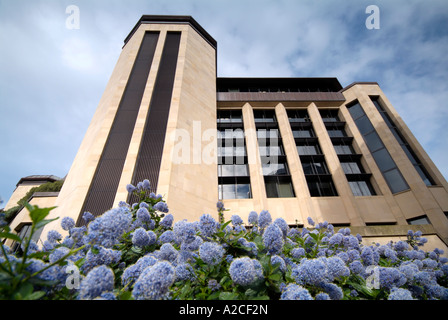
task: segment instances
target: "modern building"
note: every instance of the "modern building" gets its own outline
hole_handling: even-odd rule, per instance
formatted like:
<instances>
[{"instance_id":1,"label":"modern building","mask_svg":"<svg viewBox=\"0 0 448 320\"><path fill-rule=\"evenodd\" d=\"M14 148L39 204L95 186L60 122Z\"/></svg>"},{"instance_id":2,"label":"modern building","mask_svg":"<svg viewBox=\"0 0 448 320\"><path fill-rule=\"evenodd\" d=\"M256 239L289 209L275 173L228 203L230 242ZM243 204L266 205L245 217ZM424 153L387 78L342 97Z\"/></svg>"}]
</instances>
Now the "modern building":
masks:
<instances>
[{"instance_id":1,"label":"modern building","mask_svg":"<svg viewBox=\"0 0 448 320\"><path fill-rule=\"evenodd\" d=\"M282 217L291 225L308 226L307 216L316 221L327 221L337 226L349 226L354 231L373 241L384 242L406 238L408 229L421 230L429 241L428 245L448 249L448 184L376 82L357 82L343 88L336 78L217 78L217 43L192 17L143 15L126 39L122 51L63 186L56 200L52 216L70 216L82 225L81 215L86 211L99 215L123 201L130 201L125 185L149 179L154 191L164 196L175 219L197 220L203 213L217 214L216 204L219 199L225 203L227 218L236 213L246 220L250 211L268 210L273 218ZM54 223L47 226L42 235L59 226Z\"/></svg>"}]
</instances>

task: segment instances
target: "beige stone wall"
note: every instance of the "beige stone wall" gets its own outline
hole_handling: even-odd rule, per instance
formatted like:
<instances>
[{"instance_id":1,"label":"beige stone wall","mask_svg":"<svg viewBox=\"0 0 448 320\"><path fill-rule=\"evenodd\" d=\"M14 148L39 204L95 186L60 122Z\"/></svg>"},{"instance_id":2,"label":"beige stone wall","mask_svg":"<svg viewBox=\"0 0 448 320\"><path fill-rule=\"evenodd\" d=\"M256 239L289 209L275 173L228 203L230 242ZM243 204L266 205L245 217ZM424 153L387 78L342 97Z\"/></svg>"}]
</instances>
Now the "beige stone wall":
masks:
<instances>
[{"instance_id":1,"label":"beige stone wall","mask_svg":"<svg viewBox=\"0 0 448 320\"><path fill-rule=\"evenodd\" d=\"M76 221L79 215L111 127L135 59L145 32L151 30L161 31L137 119L114 204L127 198L126 185L131 182L156 76L167 31L181 31L182 35L177 68L160 175L157 191L166 197L170 210L174 213L179 212L176 218L189 218L198 217L200 213L216 211L217 194L216 163L207 166L202 163L195 165L177 165L172 162L173 133L179 128L187 130L193 137L193 120L201 123L202 131L213 127L216 133L216 89L214 85L216 79L215 60L216 52L197 32L188 25L182 24L142 24L124 47L115 67L73 163L56 203L58 207L50 217L70 216ZM42 237L51 229L56 229L60 232L65 233L57 224L53 223L45 228ZM197 187L198 177L202 178L201 187L191 188L194 180ZM211 142L202 142L200 147L203 148ZM193 196L197 197L198 201L190 201ZM189 202L189 211L184 203Z\"/></svg>"},{"instance_id":2,"label":"beige stone wall","mask_svg":"<svg viewBox=\"0 0 448 320\"><path fill-rule=\"evenodd\" d=\"M21 184L17 186L4 208L5 211L16 206L17 206L17 202L23 198L29 190L42 184L43 183L28 183L24 184Z\"/></svg>"},{"instance_id":3,"label":"beige stone wall","mask_svg":"<svg viewBox=\"0 0 448 320\"><path fill-rule=\"evenodd\" d=\"M43 191L40 196L33 196L29 203L34 206L37 206L41 208L49 208L54 206L56 202L57 198L56 193L47 193L51 196L42 196ZM17 214L13 221L10 224L11 231L15 233L21 231L17 229L21 224L26 223L31 223L31 219L29 215L29 211L25 208L22 208ZM11 240L9 240L5 243L10 246L14 242ZM60 219L58 219L56 223L60 223Z\"/></svg>"}]
</instances>

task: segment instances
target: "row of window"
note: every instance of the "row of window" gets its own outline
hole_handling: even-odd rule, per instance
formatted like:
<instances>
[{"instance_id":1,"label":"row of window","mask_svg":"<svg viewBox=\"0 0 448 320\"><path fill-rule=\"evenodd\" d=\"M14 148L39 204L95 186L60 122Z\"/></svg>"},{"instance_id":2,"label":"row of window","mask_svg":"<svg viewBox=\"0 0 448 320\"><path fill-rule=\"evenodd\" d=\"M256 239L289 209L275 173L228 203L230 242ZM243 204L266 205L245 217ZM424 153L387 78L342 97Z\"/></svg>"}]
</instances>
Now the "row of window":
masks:
<instances>
[{"instance_id":1,"label":"row of window","mask_svg":"<svg viewBox=\"0 0 448 320\"><path fill-rule=\"evenodd\" d=\"M254 115L266 189L268 197L279 197L290 196L294 193L274 110L254 110ZM311 195L316 196L338 196L313 128L309 115L305 109L287 110L288 117ZM249 180L249 175L241 110L218 110L218 177L245 177ZM334 148L352 191L355 196L367 196L376 194L371 182L371 175L366 173L361 164L361 155L355 153L352 145L352 138L347 136L345 129L345 123L338 118L338 110L320 110L321 117L326 126L328 134L332 141ZM355 102L347 106L348 110L364 139L374 159L393 193L410 189L364 111L357 101ZM434 185L433 181L380 104L374 96L373 102L413 164L427 185ZM233 182L234 197L240 198L243 193L238 191L237 184ZM224 183L220 183L220 195L228 199L230 192L222 192ZM282 176L281 180L272 180L272 176ZM249 192L244 192L248 197L250 193L250 182L244 188L249 188ZM226 190L231 188L226 186Z\"/></svg>"}]
</instances>

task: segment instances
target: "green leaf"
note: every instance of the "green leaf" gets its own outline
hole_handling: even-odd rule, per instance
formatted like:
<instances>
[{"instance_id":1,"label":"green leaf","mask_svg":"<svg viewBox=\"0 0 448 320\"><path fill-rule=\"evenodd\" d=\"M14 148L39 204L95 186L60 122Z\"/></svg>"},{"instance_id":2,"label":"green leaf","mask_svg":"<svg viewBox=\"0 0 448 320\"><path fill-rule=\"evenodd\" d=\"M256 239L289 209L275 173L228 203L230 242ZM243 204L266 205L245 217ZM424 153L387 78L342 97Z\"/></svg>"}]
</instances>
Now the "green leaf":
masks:
<instances>
[{"instance_id":1,"label":"green leaf","mask_svg":"<svg viewBox=\"0 0 448 320\"><path fill-rule=\"evenodd\" d=\"M44 296L46 293L43 291L37 291L27 296L27 300L37 300Z\"/></svg>"},{"instance_id":2,"label":"green leaf","mask_svg":"<svg viewBox=\"0 0 448 320\"><path fill-rule=\"evenodd\" d=\"M50 212L52 210L57 207L41 208L37 207L39 206L34 206L28 203L24 204L30 213L30 217L33 223L36 224L40 222L46 218Z\"/></svg>"},{"instance_id":3,"label":"green leaf","mask_svg":"<svg viewBox=\"0 0 448 320\"><path fill-rule=\"evenodd\" d=\"M221 292L219 296L219 299L222 300L236 300L238 299L238 295L236 293L230 292Z\"/></svg>"},{"instance_id":4,"label":"green leaf","mask_svg":"<svg viewBox=\"0 0 448 320\"><path fill-rule=\"evenodd\" d=\"M130 291L125 291L119 295L119 300L130 300L132 296L132 292Z\"/></svg>"},{"instance_id":5,"label":"green leaf","mask_svg":"<svg viewBox=\"0 0 448 320\"><path fill-rule=\"evenodd\" d=\"M15 234L14 234L7 232L0 232L0 238L4 238L13 240L15 241L20 242L23 240L20 237Z\"/></svg>"},{"instance_id":6,"label":"green leaf","mask_svg":"<svg viewBox=\"0 0 448 320\"><path fill-rule=\"evenodd\" d=\"M35 225L36 230L39 230L40 229L49 223L58 219L60 218L58 217L57 217L53 219L49 219L40 221L37 223Z\"/></svg>"}]
</instances>

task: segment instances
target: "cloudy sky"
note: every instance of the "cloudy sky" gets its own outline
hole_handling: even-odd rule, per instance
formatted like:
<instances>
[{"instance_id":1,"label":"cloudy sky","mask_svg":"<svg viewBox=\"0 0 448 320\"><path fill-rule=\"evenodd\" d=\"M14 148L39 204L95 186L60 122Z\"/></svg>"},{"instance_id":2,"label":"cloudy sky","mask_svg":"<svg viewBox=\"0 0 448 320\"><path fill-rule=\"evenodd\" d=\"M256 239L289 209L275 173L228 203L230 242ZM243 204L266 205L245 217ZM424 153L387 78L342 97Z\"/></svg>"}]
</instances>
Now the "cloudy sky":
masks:
<instances>
[{"instance_id":1,"label":"cloudy sky","mask_svg":"<svg viewBox=\"0 0 448 320\"><path fill-rule=\"evenodd\" d=\"M142 14L191 15L218 41L218 76L260 77L337 77L343 86L359 81L376 81L446 178L448 177L448 131L445 127L448 117L448 0L368 0L320 1L296 0L106 0L0 0L0 195L5 205L21 177L36 174L52 174L62 177L67 174L120 53L125 38ZM366 29L366 7L376 5L380 10L379 29ZM70 4L79 7L79 29L67 29L66 21L70 15L65 12Z\"/></svg>"}]
</instances>

